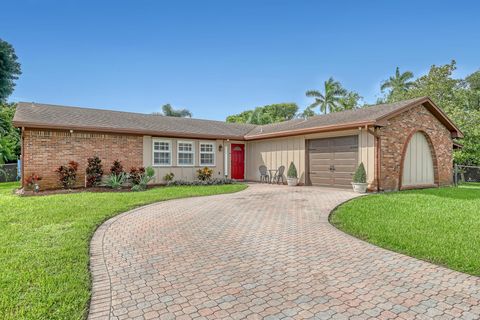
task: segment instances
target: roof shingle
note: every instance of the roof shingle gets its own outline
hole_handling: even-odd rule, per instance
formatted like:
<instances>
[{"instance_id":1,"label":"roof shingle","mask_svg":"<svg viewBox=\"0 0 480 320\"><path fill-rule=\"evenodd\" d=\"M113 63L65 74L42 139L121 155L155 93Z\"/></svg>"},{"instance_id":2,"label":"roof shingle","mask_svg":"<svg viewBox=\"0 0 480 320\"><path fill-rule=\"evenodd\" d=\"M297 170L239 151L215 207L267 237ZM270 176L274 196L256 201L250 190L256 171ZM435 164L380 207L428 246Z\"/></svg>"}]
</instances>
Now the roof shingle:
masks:
<instances>
[{"instance_id":1,"label":"roof shingle","mask_svg":"<svg viewBox=\"0 0 480 320\"><path fill-rule=\"evenodd\" d=\"M265 125L237 124L218 121L160 116L156 115L85 108L60 106L56 105L19 102L14 118L14 124L19 127L31 127L57 129L67 129L125 133L146 134L160 136L202 138L235 139L243 140L258 139L265 137L299 134L302 130L318 130L327 129L349 125L353 126L374 122L409 106L431 100L427 98L419 98L388 104L381 104L364 108L315 116L305 119L295 119L278 123Z\"/></svg>"}]
</instances>

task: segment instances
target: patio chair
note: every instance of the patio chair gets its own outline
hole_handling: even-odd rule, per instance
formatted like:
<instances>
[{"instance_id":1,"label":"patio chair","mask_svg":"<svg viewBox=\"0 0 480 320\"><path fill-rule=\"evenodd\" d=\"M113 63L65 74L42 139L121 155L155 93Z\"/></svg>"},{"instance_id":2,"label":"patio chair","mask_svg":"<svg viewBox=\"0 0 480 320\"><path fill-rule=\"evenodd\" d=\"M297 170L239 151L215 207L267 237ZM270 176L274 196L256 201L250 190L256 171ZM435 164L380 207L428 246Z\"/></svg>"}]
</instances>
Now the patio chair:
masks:
<instances>
[{"instance_id":1,"label":"patio chair","mask_svg":"<svg viewBox=\"0 0 480 320\"><path fill-rule=\"evenodd\" d=\"M281 179L283 185L284 181L284 177L285 165L284 167L283 165L279 167L278 170L273 178L273 183L279 183Z\"/></svg>"},{"instance_id":2,"label":"patio chair","mask_svg":"<svg viewBox=\"0 0 480 320\"><path fill-rule=\"evenodd\" d=\"M265 165L261 165L260 167L259 165L260 177L260 182L264 182L269 183L270 181L270 177L267 171L267 167Z\"/></svg>"}]
</instances>

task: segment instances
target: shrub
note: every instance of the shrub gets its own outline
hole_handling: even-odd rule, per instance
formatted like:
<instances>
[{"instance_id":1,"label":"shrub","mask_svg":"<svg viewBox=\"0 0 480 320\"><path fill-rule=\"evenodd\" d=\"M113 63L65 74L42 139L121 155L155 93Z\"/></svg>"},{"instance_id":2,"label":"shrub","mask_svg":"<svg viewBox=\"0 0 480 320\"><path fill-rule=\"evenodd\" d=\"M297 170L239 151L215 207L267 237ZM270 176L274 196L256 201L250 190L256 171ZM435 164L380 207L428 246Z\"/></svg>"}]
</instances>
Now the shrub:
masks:
<instances>
[{"instance_id":1,"label":"shrub","mask_svg":"<svg viewBox=\"0 0 480 320\"><path fill-rule=\"evenodd\" d=\"M107 186L113 189L120 189L127 179L128 177L126 173L124 172L119 173L121 174L113 174L109 175L107 180L106 183Z\"/></svg>"},{"instance_id":2,"label":"shrub","mask_svg":"<svg viewBox=\"0 0 480 320\"><path fill-rule=\"evenodd\" d=\"M198 169L197 172L197 176L198 180L204 181L209 180L211 179L213 174L213 170L207 167L202 168L204 169Z\"/></svg>"},{"instance_id":3,"label":"shrub","mask_svg":"<svg viewBox=\"0 0 480 320\"><path fill-rule=\"evenodd\" d=\"M86 175L87 183L87 187L89 187L98 186L100 183L103 175L103 171L102 167L101 160L98 156L93 156L95 157L88 158L87 161Z\"/></svg>"},{"instance_id":4,"label":"shrub","mask_svg":"<svg viewBox=\"0 0 480 320\"><path fill-rule=\"evenodd\" d=\"M35 186L35 184L39 184L37 183L42 180L42 177L37 174L33 173L25 179L26 184L28 189L32 189L33 190Z\"/></svg>"},{"instance_id":5,"label":"shrub","mask_svg":"<svg viewBox=\"0 0 480 320\"><path fill-rule=\"evenodd\" d=\"M234 180L226 178L214 178L216 179L204 180L197 180L191 181L179 180L171 181L166 185L169 186L192 186L213 185L218 185L233 184L237 183Z\"/></svg>"},{"instance_id":6,"label":"shrub","mask_svg":"<svg viewBox=\"0 0 480 320\"><path fill-rule=\"evenodd\" d=\"M137 185L140 183L142 175L145 173L145 168L143 167L132 167L130 170L129 176L130 180L133 185Z\"/></svg>"},{"instance_id":7,"label":"shrub","mask_svg":"<svg viewBox=\"0 0 480 320\"><path fill-rule=\"evenodd\" d=\"M74 161L70 161L66 166L63 165L57 168L56 171L59 177L59 181L63 188L67 189L71 188L75 186L77 177L78 163Z\"/></svg>"},{"instance_id":8,"label":"shrub","mask_svg":"<svg viewBox=\"0 0 480 320\"><path fill-rule=\"evenodd\" d=\"M355 172L353 179L353 182L356 183L366 183L366 173L365 168L363 162L358 166L358 167Z\"/></svg>"},{"instance_id":9,"label":"shrub","mask_svg":"<svg viewBox=\"0 0 480 320\"><path fill-rule=\"evenodd\" d=\"M296 168L293 162L292 161L287 172L287 177L290 178L296 178L298 177Z\"/></svg>"},{"instance_id":10,"label":"shrub","mask_svg":"<svg viewBox=\"0 0 480 320\"><path fill-rule=\"evenodd\" d=\"M175 175L173 174L175 173L169 172L171 173L167 173L163 178L163 180L167 182L167 183L173 180Z\"/></svg>"},{"instance_id":11,"label":"shrub","mask_svg":"<svg viewBox=\"0 0 480 320\"><path fill-rule=\"evenodd\" d=\"M122 173L124 173L123 166L119 160L118 159L114 161L110 169L110 173L113 174L118 175Z\"/></svg>"},{"instance_id":12,"label":"shrub","mask_svg":"<svg viewBox=\"0 0 480 320\"><path fill-rule=\"evenodd\" d=\"M147 167L146 169L142 168L143 172L139 174L138 175L138 179L132 180L134 179L131 180L133 185L131 189L133 191L142 191L147 189L147 186L149 182L153 179L155 175L155 170L151 167Z\"/></svg>"}]
</instances>

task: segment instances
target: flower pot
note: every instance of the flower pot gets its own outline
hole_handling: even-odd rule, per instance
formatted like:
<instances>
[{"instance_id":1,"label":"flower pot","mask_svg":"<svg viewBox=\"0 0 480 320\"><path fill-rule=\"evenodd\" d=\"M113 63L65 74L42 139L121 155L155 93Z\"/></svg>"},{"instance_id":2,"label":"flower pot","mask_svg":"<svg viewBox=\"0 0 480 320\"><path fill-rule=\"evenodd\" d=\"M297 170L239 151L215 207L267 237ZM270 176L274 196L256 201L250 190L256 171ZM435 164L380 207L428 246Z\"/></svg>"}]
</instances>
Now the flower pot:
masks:
<instances>
[{"instance_id":1,"label":"flower pot","mask_svg":"<svg viewBox=\"0 0 480 320\"><path fill-rule=\"evenodd\" d=\"M356 183L352 182L352 184L354 192L361 193L366 193L368 185L368 183Z\"/></svg>"},{"instance_id":2,"label":"flower pot","mask_svg":"<svg viewBox=\"0 0 480 320\"><path fill-rule=\"evenodd\" d=\"M296 186L298 183L298 178L295 178L287 177L287 182L288 186Z\"/></svg>"}]
</instances>

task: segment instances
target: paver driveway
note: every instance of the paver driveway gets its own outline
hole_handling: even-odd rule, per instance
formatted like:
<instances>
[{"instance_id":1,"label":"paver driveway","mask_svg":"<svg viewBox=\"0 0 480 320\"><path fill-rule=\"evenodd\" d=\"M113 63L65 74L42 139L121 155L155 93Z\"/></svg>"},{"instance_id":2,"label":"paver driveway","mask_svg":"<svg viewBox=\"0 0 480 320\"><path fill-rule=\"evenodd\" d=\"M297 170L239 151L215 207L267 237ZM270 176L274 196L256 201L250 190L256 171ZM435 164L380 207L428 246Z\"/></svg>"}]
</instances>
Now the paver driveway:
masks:
<instances>
[{"instance_id":1,"label":"paver driveway","mask_svg":"<svg viewBox=\"0 0 480 320\"><path fill-rule=\"evenodd\" d=\"M91 265L93 276L93 294L89 318L138 319L242 318L348 319L383 318L428 319L479 318L480 280L476 278L378 248L347 235L331 226L328 221L328 214L336 205L356 195L348 191L309 187L294 188L254 184L241 193L169 201L147 206L121 215L108 221L95 233L91 246Z\"/></svg>"}]
</instances>

